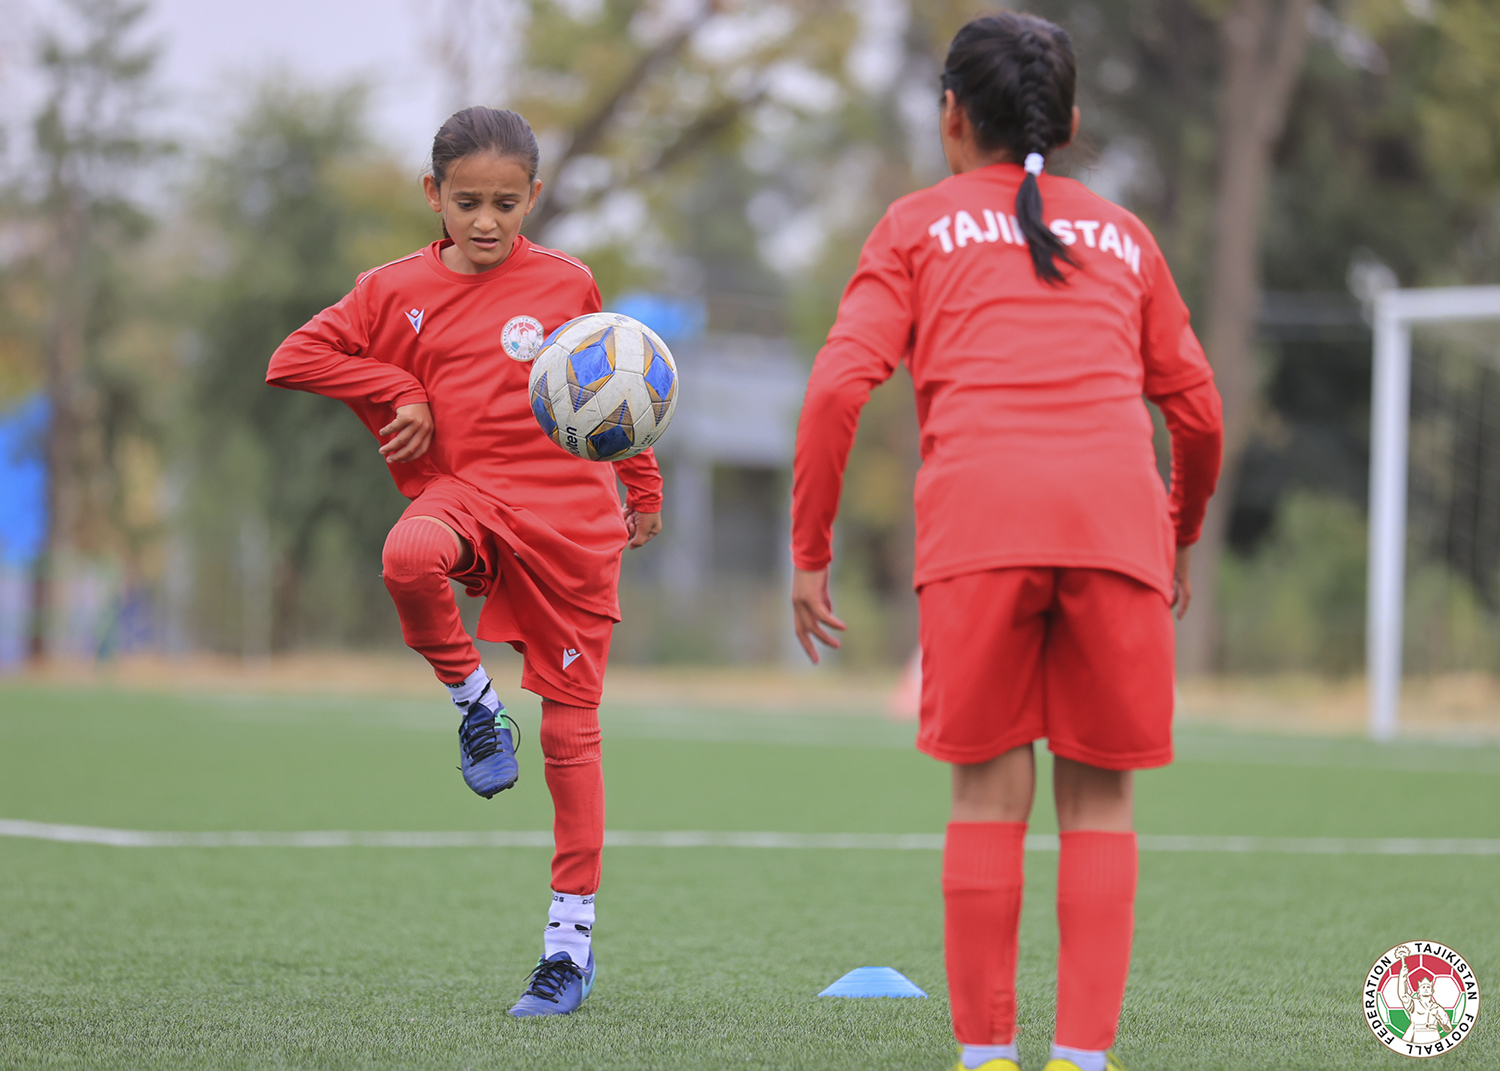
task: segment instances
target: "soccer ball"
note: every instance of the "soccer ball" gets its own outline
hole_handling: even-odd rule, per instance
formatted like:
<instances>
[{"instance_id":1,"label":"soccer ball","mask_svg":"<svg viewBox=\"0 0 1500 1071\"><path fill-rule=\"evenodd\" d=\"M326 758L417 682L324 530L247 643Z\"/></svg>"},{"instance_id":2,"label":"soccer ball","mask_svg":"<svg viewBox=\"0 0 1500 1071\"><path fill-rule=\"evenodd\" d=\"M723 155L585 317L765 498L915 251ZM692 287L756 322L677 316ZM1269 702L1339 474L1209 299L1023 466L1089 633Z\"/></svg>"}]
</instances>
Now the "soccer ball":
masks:
<instances>
[{"instance_id":1,"label":"soccer ball","mask_svg":"<svg viewBox=\"0 0 1500 1071\"><path fill-rule=\"evenodd\" d=\"M673 357L661 338L639 321L621 314L602 312L575 317L549 334L532 363L529 381L531 408L543 432L561 448L578 457L594 461L618 461L649 449L664 433L676 408L678 378Z\"/></svg>"}]
</instances>

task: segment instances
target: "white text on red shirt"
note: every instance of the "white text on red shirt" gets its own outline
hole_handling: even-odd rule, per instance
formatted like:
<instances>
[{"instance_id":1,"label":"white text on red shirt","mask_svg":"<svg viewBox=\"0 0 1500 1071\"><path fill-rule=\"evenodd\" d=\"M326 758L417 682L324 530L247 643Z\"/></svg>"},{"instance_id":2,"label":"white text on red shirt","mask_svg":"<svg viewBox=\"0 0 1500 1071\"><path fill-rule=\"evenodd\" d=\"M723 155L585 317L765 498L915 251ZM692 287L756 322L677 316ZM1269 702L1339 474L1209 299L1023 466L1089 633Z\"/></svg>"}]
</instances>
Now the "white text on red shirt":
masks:
<instances>
[{"instance_id":1,"label":"white text on red shirt","mask_svg":"<svg viewBox=\"0 0 1500 1071\"><path fill-rule=\"evenodd\" d=\"M927 233L938 241L945 255L968 245L1002 241L1007 244L1025 246L1026 240L1016 217L984 208L981 214L985 224L982 228L973 215L965 210L943 216L930 225ZM1054 219L1047 226L1067 247L1076 244L1081 238L1086 247L1112 253L1130 266L1135 275L1140 273L1140 246L1114 223L1095 220L1076 220Z\"/></svg>"}]
</instances>

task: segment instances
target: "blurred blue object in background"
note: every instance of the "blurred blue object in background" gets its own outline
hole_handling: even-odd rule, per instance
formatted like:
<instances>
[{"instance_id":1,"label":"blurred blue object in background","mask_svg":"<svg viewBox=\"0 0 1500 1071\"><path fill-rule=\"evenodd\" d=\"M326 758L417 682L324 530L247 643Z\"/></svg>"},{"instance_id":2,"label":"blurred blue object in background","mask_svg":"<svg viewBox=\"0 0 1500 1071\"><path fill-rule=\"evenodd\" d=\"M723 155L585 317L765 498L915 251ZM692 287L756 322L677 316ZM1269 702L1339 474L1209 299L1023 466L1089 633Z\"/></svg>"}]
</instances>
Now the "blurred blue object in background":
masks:
<instances>
[{"instance_id":1,"label":"blurred blue object in background","mask_svg":"<svg viewBox=\"0 0 1500 1071\"><path fill-rule=\"evenodd\" d=\"M11 568L28 566L41 550L45 527L45 468L43 451L49 405L45 397L38 392L17 405L0 411L0 565Z\"/></svg>"},{"instance_id":2,"label":"blurred blue object in background","mask_svg":"<svg viewBox=\"0 0 1500 1071\"><path fill-rule=\"evenodd\" d=\"M701 335L706 325L707 316L705 304L697 298L632 291L621 295L614 300L608 310L634 318L652 329L671 347Z\"/></svg>"},{"instance_id":3,"label":"blurred blue object in background","mask_svg":"<svg viewBox=\"0 0 1500 1071\"><path fill-rule=\"evenodd\" d=\"M45 532L46 480L43 447L49 409L45 397L38 393L0 411L0 669L18 664L24 655L30 615L31 566L41 550Z\"/></svg>"}]
</instances>

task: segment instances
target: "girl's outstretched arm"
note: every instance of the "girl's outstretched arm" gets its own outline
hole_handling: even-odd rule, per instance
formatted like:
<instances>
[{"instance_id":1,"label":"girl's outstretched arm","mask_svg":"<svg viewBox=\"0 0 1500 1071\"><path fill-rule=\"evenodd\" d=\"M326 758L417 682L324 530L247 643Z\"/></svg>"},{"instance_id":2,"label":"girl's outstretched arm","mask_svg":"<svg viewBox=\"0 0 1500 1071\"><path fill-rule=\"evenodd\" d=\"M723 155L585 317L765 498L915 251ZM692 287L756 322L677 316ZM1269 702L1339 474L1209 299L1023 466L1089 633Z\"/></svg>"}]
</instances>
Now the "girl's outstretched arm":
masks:
<instances>
[{"instance_id":1,"label":"girl's outstretched arm","mask_svg":"<svg viewBox=\"0 0 1500 1071\"><path fill-rule=\"evenodd\" d=\"M1207 380L1185 390L1151 399L1161 411L1170 434L1172 463L1170 507L1178 547L1188 547L1198 541L1209 498L1215 490L1221 461L1223 432L1220 397L1212 381Z\"/></svg>"},{"instance_id":2,"label":"girl's outstretched arm","mask_svg":"<svg viewBox=\"0 0 1500 1071\"><path fill-rule=\"evenodd\" d=\"M1146 251L1147 293L1142 307L1141 342L1145 395L1160 409L1171 437L1170 517L1174 528L1177 553L1173 576L1173 607L1181 620L1192 599L1189 571L1192 545L1198 541L1208 502L1216 487L1223 451L1222 403L1201 346L1191 327L1189 313L1160 251L1152 239Z\"/></svg>"},{"instance_id":3,"label":"girl's outstretched arm","mask_svg":"<svg viewBox=\"0 0 1500 1071\"><path fill-rule=\"evenodd\" d=\"M1172 460L1170 510L1176 536L1177 554L1173 579L1173 607L1179 620L1185 615L1191 602L1190 555L1192 545L1198 541L1208 502L1216 486L1222 452L1222 420L1220 397L1210 379L1184 391L1153 398L1162 413L1170 434Z\"/></svg>"},{"instance_id":4,"label":"girl's outstretched arm","mask_svg":"<svg viewBox=\"0 0 1500 1071\"><path fill-rule=\"evenodd\" d=\"M344 401L362 412L368 406L384 406L393 411L408 405L429 402L426 390L410 372L369 356L366 322L361 305L361 286L357 283L355 289L335 305L323 311L287 338L272 355L266 378L268 385L311 392Z\"/></svg>"},{"instance_id":5,"label":"girl's outstretched arm","mask_svg":"<svg viewBox=\"0 0 1500 1071\"><path fill-rule=\"evenodd\" d=\"M892 220L888 214L878 223L867 240L858 265L840 303L837 319L813 365L798 425L794 461L792 515L793 563L799 571L814 572L827 569L832 557L832 526L841 493L844 472L862 408L872 389L887 380L910 349L913 326L911 267L894 245Z\"/></svg>"}]
</instances>

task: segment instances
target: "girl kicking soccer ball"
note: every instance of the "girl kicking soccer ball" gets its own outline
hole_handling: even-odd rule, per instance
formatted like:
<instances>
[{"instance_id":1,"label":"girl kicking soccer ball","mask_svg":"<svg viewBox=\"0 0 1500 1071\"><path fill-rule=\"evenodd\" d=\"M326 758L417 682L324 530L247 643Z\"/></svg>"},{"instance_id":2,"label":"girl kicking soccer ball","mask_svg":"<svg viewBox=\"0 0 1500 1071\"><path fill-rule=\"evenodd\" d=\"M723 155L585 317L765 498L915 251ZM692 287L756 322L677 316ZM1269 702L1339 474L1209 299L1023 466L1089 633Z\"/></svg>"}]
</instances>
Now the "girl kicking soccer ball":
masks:
<instances>
[{"instance_id":1,"label":"girl kicking soccer ball","mask_svg":"<svg viewBox=\"0 0 1500 1071\"><path fill-rule=\"evenodd\" d=\"M795 448L793 602L798 636L815 662L813 639L838 647L828 589L831 527L858 414L870 391L904 361L916 387L923 461L915 493L923 681L918 748L952 765L953 804L943 861L946 964L961 1068L1017 1071L1015 985L1024 839L1034 791L1033 741L1045 737L1052 753L1060 845L1057 907L1060 936L1056 1030L1049 1071L1105 1071L1117 1030L1130 956L1137 869L1130 771L1170 762L1173 697L1173 608L1188 608L1188 556L1217 477L1221 448L1220 402L1208 367L1161 252L1141 221L1072 181L1044 174L1045 157L1076 134L1075 61L1065 32L1040 18L1008 13L972 20L952 41L942 80L941 139L953 177L893 203L870 236L810 379ZM1172 435L1171 499L1158 476L1144 394L1160 408Z\"/></svg>"},{"instance_id":2,"label":"girl kicking soccer ball","mask_svg":"<svg viewBox=\"0 0 1500 1071\"><path fill-rule=\"evenodd\" d=\"M460 711L460 769L469 788L487 799L517 783L518 770L511 722L463 627L449 581L461 581L470 595L486 597L477 628L480 639L509 643L525 655L521 686L543 696L540 741L555 812L551 904L542 957L512 1015L563 1015L578 1008L594 982L591 938L605 829L598 708L613 623L620 619L617 591L622 548L642 546L661 530L661 479L650 451L615 464L591 464L567 455L543 435L529 408L528 365L548 333L573 317L601 310L600 293L584 264L518 235L539 194L537 141L525 120L515 113L475 106L451 116L435 137L425 196L444 224L443 240L361 276L348 296L290 336L272 356L267 383L341 399L375 433L399 490L412 501L383 547L383 573L408 645L426 657ZM629 492L623 511L616 492L617 475Z\"/></svg>"}]
</instances>

